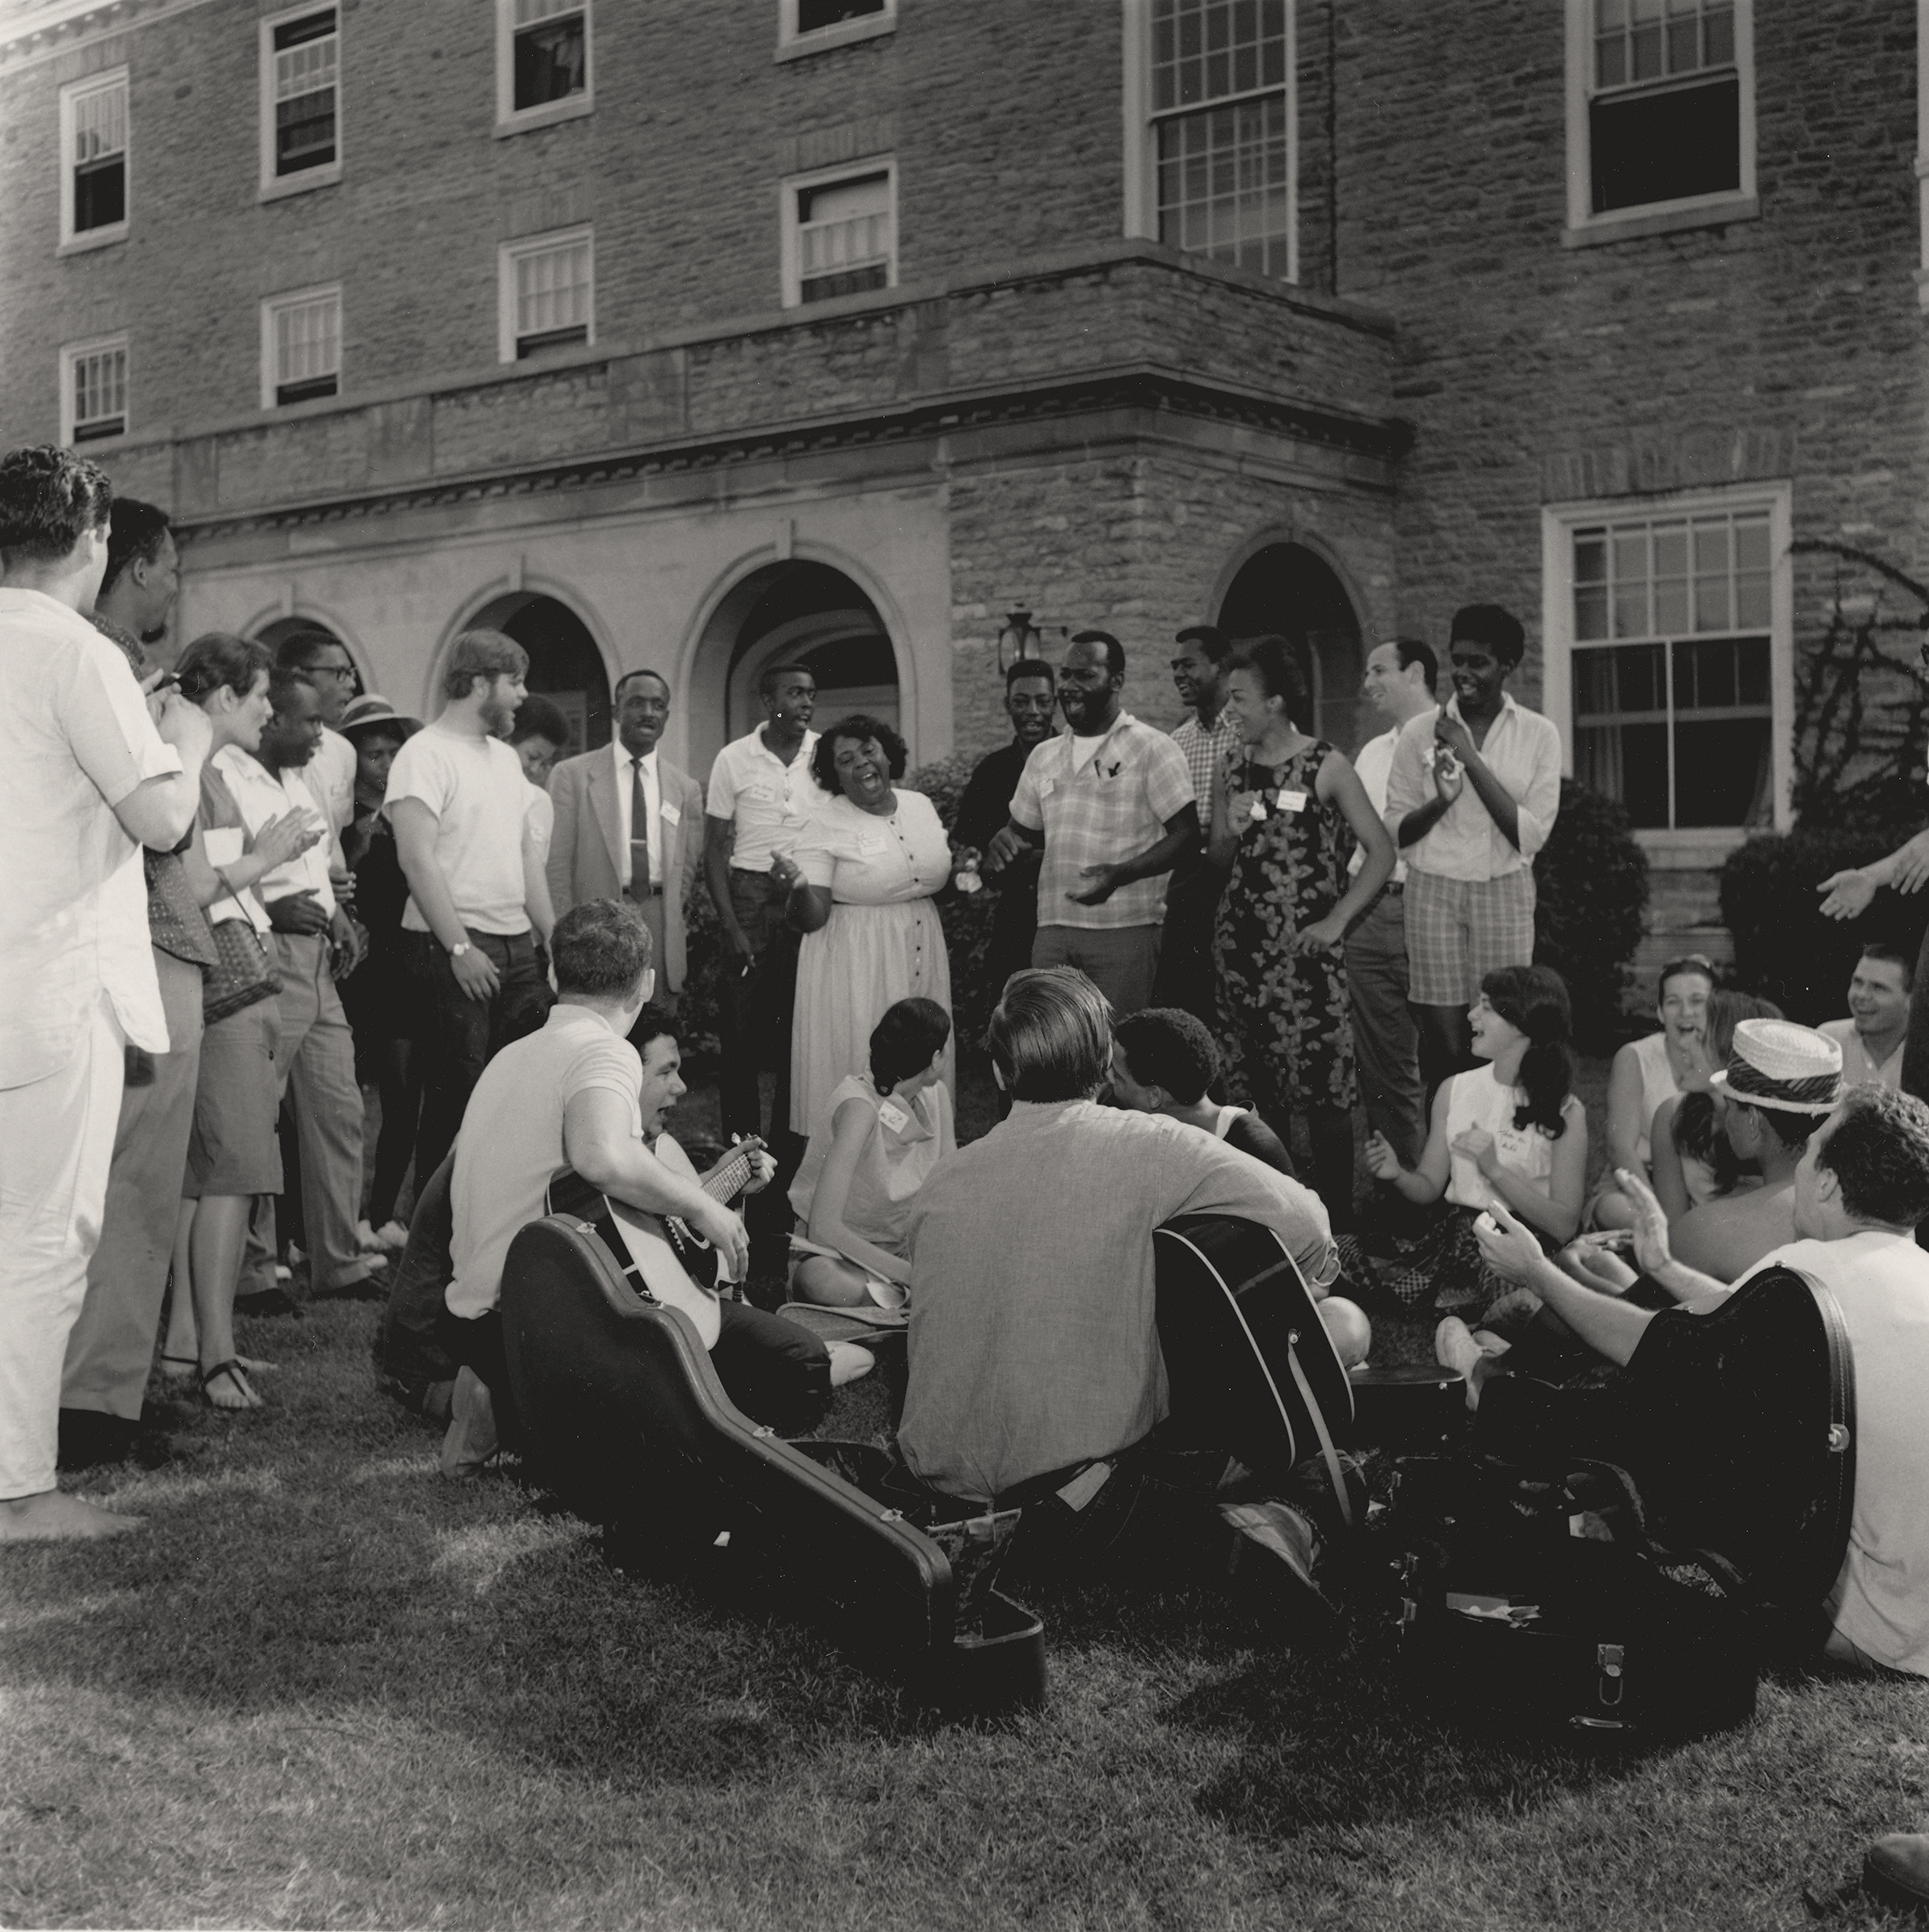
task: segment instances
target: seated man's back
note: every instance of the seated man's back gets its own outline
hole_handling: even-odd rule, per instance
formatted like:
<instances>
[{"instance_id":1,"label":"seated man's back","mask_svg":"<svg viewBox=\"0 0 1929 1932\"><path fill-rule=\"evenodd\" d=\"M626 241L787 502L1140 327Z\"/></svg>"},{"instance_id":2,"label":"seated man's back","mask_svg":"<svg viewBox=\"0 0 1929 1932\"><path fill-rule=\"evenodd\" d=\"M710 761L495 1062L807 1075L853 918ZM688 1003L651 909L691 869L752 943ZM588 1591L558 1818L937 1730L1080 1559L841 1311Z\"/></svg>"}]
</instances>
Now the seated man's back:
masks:
<instances>
[{"instance_id":1,"label":"seated man's back","mask_svg":"<svg viewBox=\"0 0 1929 1932\"><path fill-rule=\"evenodd\" d=\"M1736 1282L1772 1251L1795 1240L1793 1182L1788 1181L1737 1194L1714 1198L1690 1210L1670 1227L1670 1241L1675 1255L1683 1264L1726 1284Z\"/></svg>"}]
</instances>

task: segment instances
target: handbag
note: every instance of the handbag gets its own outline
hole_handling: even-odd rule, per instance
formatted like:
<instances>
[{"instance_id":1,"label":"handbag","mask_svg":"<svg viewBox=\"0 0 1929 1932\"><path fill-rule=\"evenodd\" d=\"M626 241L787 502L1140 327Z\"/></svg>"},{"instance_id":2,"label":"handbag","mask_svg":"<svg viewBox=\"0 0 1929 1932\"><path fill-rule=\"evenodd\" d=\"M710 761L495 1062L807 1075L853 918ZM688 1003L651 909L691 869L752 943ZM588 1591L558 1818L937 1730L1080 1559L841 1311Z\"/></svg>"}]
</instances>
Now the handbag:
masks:
<instances>
[{"instance_id":1,"label":"handbag","mask_svg":"<svg viewBox=\"0 0 1929 1932\"><path fill-rule=\"evenodd\" d=\"M225 920L211 927L218 962L204 970L204 1023L213 1025L263 1000L276 996L282 984L253 925L246 920Z\"/></svg>"}]
</instances>

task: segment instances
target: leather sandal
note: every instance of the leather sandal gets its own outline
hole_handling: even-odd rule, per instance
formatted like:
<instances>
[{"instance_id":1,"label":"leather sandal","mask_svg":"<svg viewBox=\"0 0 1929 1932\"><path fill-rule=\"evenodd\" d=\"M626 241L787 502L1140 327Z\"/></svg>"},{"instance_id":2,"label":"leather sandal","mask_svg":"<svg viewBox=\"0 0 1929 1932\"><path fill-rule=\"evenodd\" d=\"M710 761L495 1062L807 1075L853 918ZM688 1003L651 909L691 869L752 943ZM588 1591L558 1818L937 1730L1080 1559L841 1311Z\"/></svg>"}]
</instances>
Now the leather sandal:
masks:
<instances>
[{"instance_id":1,"label":"leather sandal","mask_svg":"<svg viewBox=\"0 0 1929 1932\"><path fill-rule=\"evenodd\" d=\"M227 1412L236 1412L232 1407L214 1402L208 1392L212 1384L222 1375L228 1376L238 1391L249 1399L242 1407L251 1408L261 1407L260 1401L248 1383L238 1360L230 1358L202 1372L200 1381L202 1400L208 1408Z\"/></svg>"}]
</instances>

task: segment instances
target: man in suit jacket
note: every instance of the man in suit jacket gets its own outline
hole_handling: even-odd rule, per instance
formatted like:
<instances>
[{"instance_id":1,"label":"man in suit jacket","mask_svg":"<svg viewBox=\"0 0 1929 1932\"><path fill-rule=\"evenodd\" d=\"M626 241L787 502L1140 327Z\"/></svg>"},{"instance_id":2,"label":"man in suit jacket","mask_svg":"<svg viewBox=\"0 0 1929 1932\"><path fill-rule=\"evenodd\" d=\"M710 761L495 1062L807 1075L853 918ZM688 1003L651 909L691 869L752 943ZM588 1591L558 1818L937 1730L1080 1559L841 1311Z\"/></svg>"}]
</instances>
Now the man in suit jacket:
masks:
<instances>
[{"instance_id":1,"label":"man in suit jacket","mask_svg":"<svg viewBox=\"0 0 1929 1932\"><path fill-rule=\"evenodd\" d=\"M638 907L651 932L655 958L662 963L655 1002L674 1012L686 974L685 907L702 862L704 806L702 789L684 772L660 757L657 747L670 713L671 692L668 681L653 671L626 673L615 688L617 734L612 745L566 760L554 767L549 787L555 817L546 873L558 916L574 905L602 898L628 899Z\"/></svg>"}]
</instances>

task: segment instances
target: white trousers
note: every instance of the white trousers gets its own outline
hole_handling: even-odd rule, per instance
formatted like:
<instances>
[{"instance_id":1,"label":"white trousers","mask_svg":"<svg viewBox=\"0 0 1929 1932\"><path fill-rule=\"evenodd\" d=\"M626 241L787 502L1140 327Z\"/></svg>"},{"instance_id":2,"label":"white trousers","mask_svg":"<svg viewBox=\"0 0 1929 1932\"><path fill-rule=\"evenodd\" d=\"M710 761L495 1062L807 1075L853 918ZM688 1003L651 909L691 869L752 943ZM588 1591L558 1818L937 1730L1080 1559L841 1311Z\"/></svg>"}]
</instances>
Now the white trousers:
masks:
<instances>
[{"instance_id":1,"label":"white trousers","mask_svg":"<svg viewBox=\"0 0 1929 1932\"><path fill-rule=\"evenodd\" d=\"M78 1052L65 1068L40 1082L0 1090L0 1501L37 1494L54 1488L61 1373L68 1339L85 1297L89 1264L99 1240L124 1080L125 1038L103 992Z\"/></svg>"}]
</instances>

